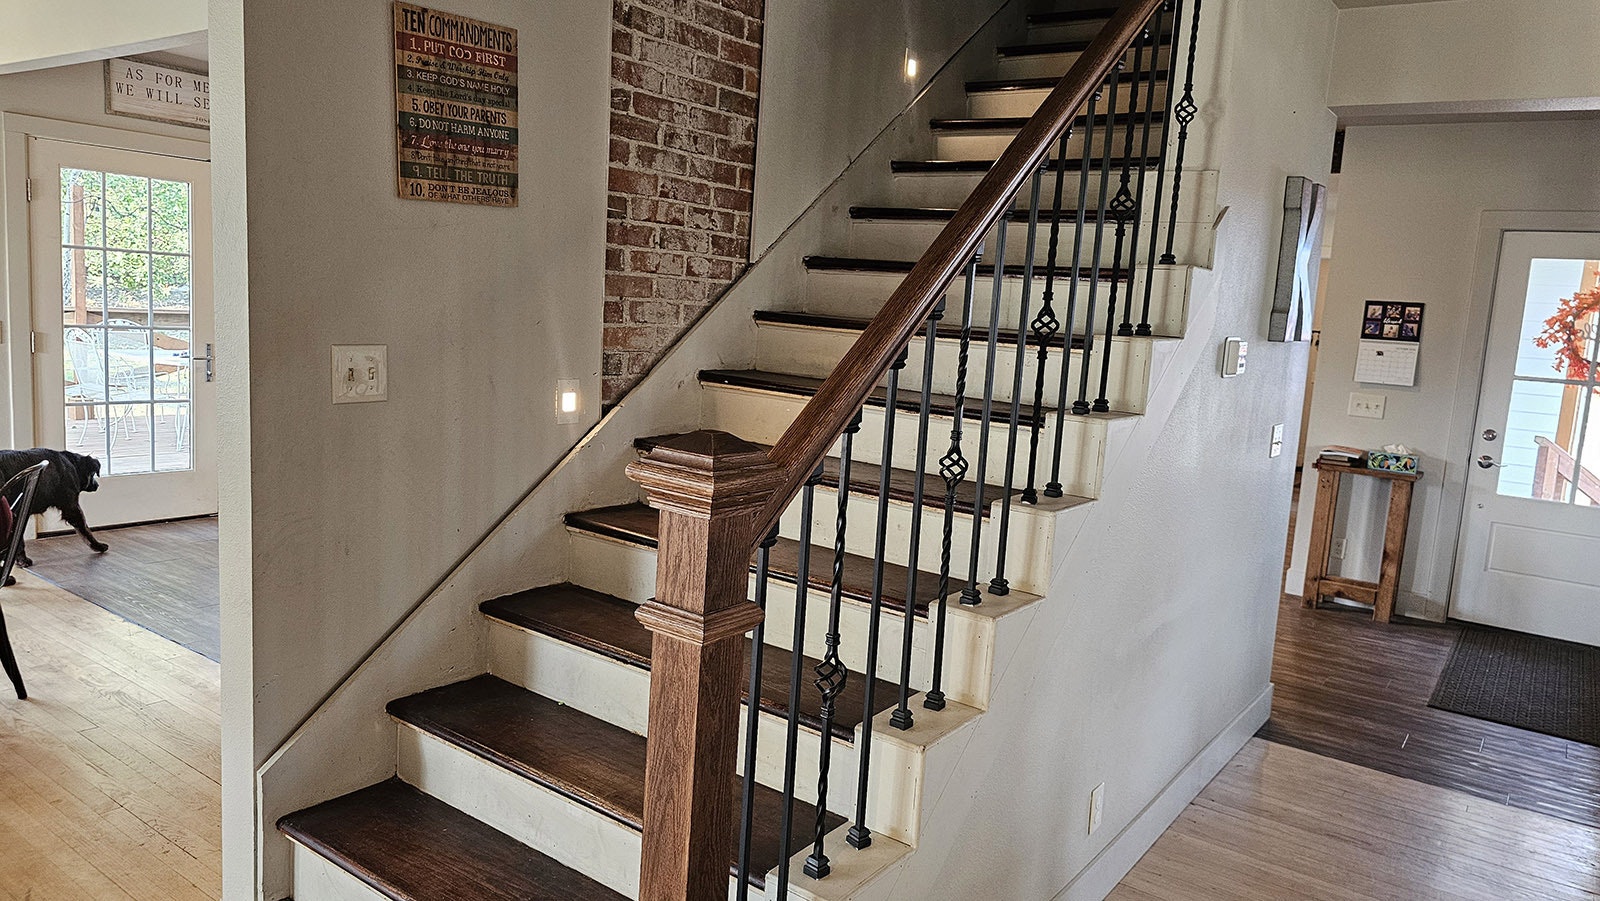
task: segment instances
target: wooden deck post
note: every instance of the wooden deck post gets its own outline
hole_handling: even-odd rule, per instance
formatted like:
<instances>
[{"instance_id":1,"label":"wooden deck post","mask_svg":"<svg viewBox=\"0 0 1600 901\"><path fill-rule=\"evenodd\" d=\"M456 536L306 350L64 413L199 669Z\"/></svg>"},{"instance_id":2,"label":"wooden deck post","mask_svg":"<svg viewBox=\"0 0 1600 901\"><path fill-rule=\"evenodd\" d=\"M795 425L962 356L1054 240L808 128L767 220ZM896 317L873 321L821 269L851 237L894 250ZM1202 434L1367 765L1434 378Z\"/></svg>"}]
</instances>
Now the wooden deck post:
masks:
<instances>
[{"instance_id":1,"label":"wooden deck post","mask_svg":"<svg viewBox=\"0 0 1600 901\"><path fill-rule=\"evenodd\" d=\"M627 474L644 488L648 503L660 511L656 597L640 607L637 616L653 633L640 901L719 901L727 898L735 837L736 756L741 688L744 678L744 634L762 621L762 611L748 600L749 561L754 547L754 517L782 483L782 474L761 449L724 432L704 431L683 435L656 446L645 458L629 466Z\"/></svg>"}]
</instances>

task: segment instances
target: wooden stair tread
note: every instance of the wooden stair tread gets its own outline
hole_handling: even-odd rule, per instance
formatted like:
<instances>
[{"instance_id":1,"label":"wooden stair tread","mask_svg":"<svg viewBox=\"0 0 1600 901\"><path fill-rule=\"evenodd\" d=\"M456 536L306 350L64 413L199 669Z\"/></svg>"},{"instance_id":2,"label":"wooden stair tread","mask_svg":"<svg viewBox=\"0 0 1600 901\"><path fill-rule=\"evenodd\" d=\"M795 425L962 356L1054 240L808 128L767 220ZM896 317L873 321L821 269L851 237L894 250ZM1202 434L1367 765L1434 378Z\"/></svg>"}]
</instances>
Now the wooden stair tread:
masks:
<instances>
[{"instance_id":1,"label":"wooden stair tread","mask_svg":"<svg viewBox=\"0 0 1600 901\"><path fill-rule=\"evenodd\" d=\"M650 669L652 634L635 618L637 607L633 602L571 584L560 584L533 589L482 603L479 608L484 614L526 629L548 635L644 669ZM769 644L764 649L760 708L768 713L787 718L792 655L788 649ZM860 673L850 673L837 701L832 731L833 737L850 742L864 714L865 686ZM820 660L802 655L803 681L799 721L813 731L821 731L821 696L811 677ZM875 714L895 705L895 685L879 678L874 692ZM749 668L749 645L747 641L745 667Z\"/></svg>"},{"instance_id":2,"label":"wooden stair tread","mask_svg":"<svg viewBox=\"0 0 1600 901\"><path fill-rule=\"evenodd\" d=\"M891 172L897 174L986 174L995 164L996 160L917 160L898 159L890 161ZM1047 171L1054 172L1058 170L1074 173L1081 172L1084 164L1081 157L1075 156L1067 160L1049 159L1041 165ZM1157 155L1144 158L1143 168L1154 169L1161 163ZM1111 162L1111 167L1114 171L1123 167L1126 158L1116 155ZM1103 159L1097 158L1089 160L1090 171L1099 171L1103 165ZM1135 167L1139 167L1139 158L1135 157L1129 163Z\"/></svg>"},{"instance_id":3,"label":"wooden stair tread","mask_svg":"<svg viewBox=\"0 0 1600 901\"><path fill-rule=\"evenodd\" d=\"M850 490L853 494L877 498L880 488L882 470L878 464L862 461L853 461L851 469ZM910 470L891 467L889 493L891 500L910 504L914 499L918 476ZM925 473L921 475L924 489L924 505L937 510L943 510L945 503L945 487L942 479L935 474ZM955 498L955 511L965 515L972 515L976 504L976 483L964 481L957 486ZM821 486L827 488L838 488L840 460L834 456L824 459L824 474ZM642 453L646 453L657 444L676 435L663 435L636 439L635 446ZM986 519L990 518L989 502L999 498L1003 487L991 484L985 488L985 508L981 514ZM771 446L757 444L765 451L770 452Z\"/></svg>"},{"instance_id":4,"label":"wooden stair tread","mask_svg":"<svg viewBox=\"0 0 1600 901\"><path fill-rule=\"evenodd\" d=\"M845 331L863 331L872 320L868 318L790 311L758 310L754 315L755 321L776 324L831 329ZM940 339L959 340L960 327L944 321L935 330ZM1001 329L998 333L998 344L1013 348L1018 342L1018 331L1014 329ZM1053 349L1060 349L1070 339L1066 336L1058 332L1051 340L1049 346ZM974 327L973 342L987 343L987 327ZM1073 349L1081 349L1085 343L1082 334L1073 334L1070 338ZM1029 334L1029 348L1036 351L1038 346L1034 336Z\"/></svg>"},{"instance_id":5,"label":"wooden stair tread","mask_svg":"<svg viewBox=\"0 0 1600 901\"><path fill-rule=\"evenodd\" d=\"M1030 120L1026 117L963 117L959 118L930 118L930 127L935 131L957 132L966 131L1003 131L1007 132L1020 130ZM1117 127L1125 129L1128 117L1126 112L1114 113L1097 113L1091 124L1097 128L1103 127L1113 120ZM1165 112L1157 110L1150 117L1153 125L1164 125ZM1073 120L1074 126L1082 126L1089 117L1081 115ZM1145 112L1141 110L1134 114L1140 125L1144 121Z\"/></svg>"},{"instance_id":6,"label":"wooden stair tread","mask_svg":"<svg viewBox=\"0 0 1600 901\"><path fill-rule=\"evenodd\" d=\"M389 714L534 781L640 832L643 828L646 738L488 674L390 702ZM753 822L751 884L761 886L780 858L781 793L758 784ZM790 842L791 854L811 844L810 824L815 822L816 808L796 798L793 805L795 829ZM830 830L845 822L844 817L829 813L826 827ZM730 772L730 791L739 792L743 782Z\"/></svg>"},{"instance_id":7,"label":"wooden stair tread","mask_svg":"<svg viewBox=\"0 0 1600 901\"><path fill-rule=\"evenodd\" d=\"M947 207L907 207L858 205L850 207L849 216L852 220L871 220L909 222L948 222L953 219L957 209ZM1001 215L1004 220L1015 223L1027 223L1029 219L1029 210L1013 209ZM1049 233L1050 210L1041 209L1039 224L1041 235ZM1070 226L1076 223L1076 208L1069 210L1064 209L1061 221L1062 226ZM1085 222L1099 222L1099 210L1096 208L1085 209Z\"/></svg>"},{"instance_id":8,"label":"wooden stair tread","mask_svg":"<svg viewBox=\"0 0 1600 901\"><path fill-rule=\"evenodd\" d=\"M566 514L565 521L569 527L653 548L657 545L657 511L640 502ZM869 558L847 553L844 558L842 596L870 604L874 562ZM791 539L779 538L771 553L769 571L773 579L794 583L799 572L798 559L801 544ZM882 604L886 609L904 611L905 592L909 571L906 566L885 562ZM832 589L832 548L812 545L808 583L814 591L827 592ZM927 616L929 602L938 599L938 574L923 571L919 574L915 610L917 616ZM967 584L966 580L952 577L947 591L953 595ZM924 541L938 541L938 536L925 533Z\"/></svg>"},{"instance_id":9,"label":"wooden stair tread","mask_svg":"<svg viewBox=\"0 0 1600 901\"><path fill-rule=\"evenodd\" d=\"M1028 77L974 80L966 82L965 89L968 93L1002 92L1024 90L1052 90L1060 83L1060 77ZM1119 75L1119 83L1148 80L1150 73L1125 71ZM1157 81L1163 83L1168 79L1165 72L1156 72Z\"/></svg>"},{"instance_id":10,"label":"wooden stair tread","mask_svg":"<svg viewBox=\"0 0 1600 901\"><path fill-rule=\"evenodd\" d=\"M396 779L389 780L281 818L277 826L284 834L320 854L387 897L409 901L447 901L466 898L484 901L623 901L624 896L458 810Z\"/></svg>"},{"instance_id":11,"label":"wooden stair tread","mask_svg":"<svg viewBox=\"0 0 1600 901\"><path fill-rule=\"evenodd\" d=\"M772 391L809 397L815 395L824 380L820 378L750 369L746 370L701 370L700 377L702 382ZM930 395L930 413L935 416L952 417L956 408L955 395L934 393ZM920 389L902 386L895 408L903 412L917 413L920 408ZM991 403L990 422L999 425L1008 424L1012 409L1011 402L996 400ZM981 421L983 416L981 398L969 397L963 408L963 420ZM867 402L868 407L883 408L887 403L887 390L881 387L874 390ZM1032 427L1034 420L1031 401L1018 411L1019 427ZM930 459L936 459L944 452L947 442L941 442L930 432ZM1041 408L1040 420L1047 420L1055 410L1049 406Z\"/></svg>"},{"instance_id":12,"label":"wooden stair tread","mask_svg":"<svg viewBox=\"0 0 1600 901\"><path fill-rule=\"evenodd\" d=\"M892 260L873 258L813 255L804 257L803 262L808 271L849 271L891 274L905 274L912 271L916 261ZM1113 270L1109 267L1101 267L1098 272L1099 279L1108 281L1119 275L1118 281L1127 281L1127 269ZM1024 264L1007 264L1004 268L1004 276L1021 278L1026 272ZM1070 266L1057 266L1054 271L1056 279L1060 281L1071 277L1073 271ZM981 263L977 268L977 275L992 277L995 266L991 263ZM1044 263L1035 263L1034 274L1036 279L1043 279L1050 270ZM1096 273L1090 267L1080 267L1077 271L1080 280L1088 279Z\"/></svg>"}]
</instances>

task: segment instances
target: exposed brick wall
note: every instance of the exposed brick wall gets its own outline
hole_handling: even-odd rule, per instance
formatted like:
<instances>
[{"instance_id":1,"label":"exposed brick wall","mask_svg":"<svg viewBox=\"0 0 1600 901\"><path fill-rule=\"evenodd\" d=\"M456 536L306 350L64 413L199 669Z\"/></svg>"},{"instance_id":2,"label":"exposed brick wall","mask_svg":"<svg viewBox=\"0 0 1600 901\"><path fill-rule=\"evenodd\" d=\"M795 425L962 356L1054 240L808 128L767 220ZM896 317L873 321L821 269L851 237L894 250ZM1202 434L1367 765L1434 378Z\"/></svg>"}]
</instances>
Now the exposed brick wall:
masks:
<instances>
[{"instance_id":1,"label":"exposed brick wall","mask_svg":"<svg viewBox=\"0 0 1600 901\"><path fill-rule=\"evenodd\" d=\"M603 342L603 403L613 402L654 364L668 346L721 293L748 262L762 23L763 0L614 0L610 157Z\"/></svg>"}]
</instances>

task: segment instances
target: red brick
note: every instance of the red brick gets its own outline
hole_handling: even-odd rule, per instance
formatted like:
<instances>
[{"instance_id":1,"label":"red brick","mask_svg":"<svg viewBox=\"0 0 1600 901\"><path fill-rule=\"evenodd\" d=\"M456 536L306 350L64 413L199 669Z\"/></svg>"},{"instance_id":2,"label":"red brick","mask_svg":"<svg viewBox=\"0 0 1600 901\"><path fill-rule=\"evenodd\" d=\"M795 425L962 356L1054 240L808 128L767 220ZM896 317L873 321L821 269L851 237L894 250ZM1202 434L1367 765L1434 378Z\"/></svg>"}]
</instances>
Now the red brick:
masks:
<instances>
[{"instance_id":1,"label":"red brick","mask_svg":"<svg viewBox=\"0 0 1600 901\"><path fill-rule=\"evenodd\" d=\"M644 326L619 326L606 330L605 337L607 347L618 350L654 350L658 348L655 328Z\"/></svg>"},{"instance_id":2,"label":"red brick","mask_svg":"<svg viewBox=\"0 0 1600 901\"><path fill-rule=\"evenodd\" d=\"M693 51L685 47L667 42L641 37L637 42L636 56L639 60L656 65L668 72L689 73L693 71L693 63L697 58Z\"/></svg>"},{"instance_id":3,"label":"red brick","mask_svg":"<svg viewBox=\"0 0 1600 901\"><path fill-rule=\"evenodd\" d=\"M713 187L702 182L696 182L670 176L660 176L659 196L668 199L703 205L714 203Z\"/></svg>"},{"instance_id":4,"label":"red brick","mask_svg":"<svg viewBox=\"0 0 1600 901\"><path fill-rule=\"evenodd\" d=\"M605 291L607 296L620 298L637 297L649 297L653 295L655 286L655 280L647 276L608 274L605 278Z\"/></svg>"},{"instance_id":5,"label":"red brick","mask_svg":"<svg viewBox=\"0 0 1600 901\"><path fill-rule=\"evenodd\" d=\"M720 88L717 93L716 104L717 108L726 112L752 119L756 117L758 108L758 99L741 91L737 91L727 88Z\"/></svg>"},{"instance_id":6,"label":"red brick","mask_svg":"<svg viewBox=\"0 0 1600 901\"><path fill-rule=\"evenodd\" d=\"M755 148L753 143L731 141L718 138L716 142L715 154L718 158L732 162L748 165L753 162Z\"/></svg>"},{"instance_id":7,"label":"red brick","mask_svg":"<svg viewBox=\"0 0 1600 901\"><path fill-rule=\"evenodd\" d=\"M624 139L654 144L659 142L661 125L657 123L616 112L612 113L610 126L612 135Z\"/></svg>"},{"instance_id":8,"label":"red brick","mask_svg":"<svg viewBox=\"0 0 1600 901\"><path fill-rule=\"evenodd\" d=\"M607 213L608 219L625 219L628 215L628 199L626 195L616 194L608 194L608 208Z\"/></svg>"},{"instance_id":9,"label":"red brick","mask_svg":"<svg viewBox=\"0 0 1600 901\"><path fill-rule=\"evenodd\" d=\"M663 126L661 144L666 147L683 151L692 155L707 156L715 154L720 156L718 149L719 140L713 136L670 126Z\"/></svg>"},{"instance_id":10,"label":"red brick","mask_svg":"<svg viewBox=\"0 0 1600 901\"><path fill-rule=\"evenodd\" d=\"M633 97L633 112L642 118L667 124L686 125L690 117L690 108L685 104L644 93L635 93Z\"/></svg>"},{"instance_id":11,"label":"red brick","mask_svg":"<svg viewBox=\"0 0 1600 901\"><path fill-rule=\"evenodd\" d=\"M746 23L744 39L748 42L760 45L763 39L764 25L761 19L748 19Z\"/></svg>"},{"instance_id":12,"label":"red brick","mask_svg":"<svg viewBox=\"0 0 1600 901\"><path fill-rule=\"evenodd\" d=\"M685 271L685 258L682 254L662 253L651 250L634 250L627 253L627 266L630 271L673 276L683 275Z\"/></svg>"},{"instance_id":13,"label":"red brick","mask_svg":"<svg viewBox=\"0 0 1600 901\"><path fill-rule=\"evenodd\" d=\"M735 223L734 213L702 207L690 207L686 213L685 224L691 228L704 229L724 234L732 234Z\"/></svg>"},{"instance_id":14,"label":"red brick","mask_svg":"<svg viewBox=\"0 0 1600 901\"><path fill-rule=\"evenodd\" d=\"M760 88L760 78L758 70L751 69L745 70L742 88L745 92L755 96L759 96Z\"/></svg>"},{"instance_id":15,"label":"red brick","mask_svg":"<svg viewBox=\"0 0 1600 901\"><path fill-rule=\"evenodd\" d=\"M630 202L629 213L632 218L643 221L681 226L685 224L686 210L683 204L640 197L636 197Z\"/></svg>"},{"instance_id":16,"label":"red brick","mask_svg":"<svg viewBox=\"0 0 1600 901\"><path fill-rule=\"evenodd\" d=\"M673 303L655 300L648 301L631 301L628 305L628 315L631 322L643 324L651 324L674 323L678 321L678 309Z\"/></svg>"},{"instance_id":17,"label":"red brick","mask_svg":"<svg viewBox=\"0 0 1600 901\"><path fill-rule=\"evenodd\" d=\"M710 253L714 256L737 259L744 259L748 254L748 239L726 235L710 235Z\"/></svg>"},{"instance_id":18,"label":"red brick","mask_svg":"<svg viewBox=\"0 0 1600 901\"><path fill-rule=\"evenodd\" d=\"M657 176L620 167L612 166L608 173L608 187L610 191L636 195L651 196L655 195L659 189L659 181Z\"/></svg>"},{"instance_id":19,"label":"red brick","mask_svg":"<svg viewBox=\"0 0 1600 901\"><path fill-rule=\"evenodd\" d=\"M617 28L613 30L612 41L612 54L628 57L633 55L633 35L624 29Z\"/></svg>"},{"instance_id":20,"label":"red brick","mask_svg":"<svg viewBox=\"0 0 1600 901\"><path fill-rule=\"evenodd\" d=\"M624 313L624 304L620 301L607 300L603 302L603 323L610 324L619 323L623 321Z\"/></svg>"},{"instance_id":21,"label":"red brick","mask_svg":"<svg viewBox=\"0 0 1600 901\"><path fill-rule=\"evenodd\" d=\"M763 0L719 0L722 6L728 9L736 11L745 16L760 19L763 15Z\"/></svg>"},{"instance_id":22,"label":"red brick","mask_svg":"<svg viewBox=\"0 0 1600 901\"><path fill-rule=\"evenodd\" d=\"M713 201L715 206L721 209L739 212L749 212L751 208L752 196L750 192L736 189L718 188L713 191Z\"/></svg>"},{"instance_id":23,"label":"red brick","mask_svg":"<svg viewBox=\"0 0 1600 901\"><path fill-rule=\"evenodd\" d=\"M661 93L669 97L708 107L716 105L719 90L718 86L696 79L680 75L664 75Z\"/></svg>"},{"instance_id":24,"label":"red brick","mask_svg":"<svg viewBox=\"0 0 1600 901\"><path fill-rule=\"evenodd\" d=\"M635 155L634 164L639 170L676 175L685 175L689 172L690 159L682 153L651 147L640 147Z\"/></svg>"},{"instance_id":25,"label":"red brick","mask_svg":"<svg viewBox=\"0 0 1600 901\"><path fill-rule=\"evenodd\" d=\"M668 39L702 53L713 56L718 55L721 38L714 32L685 21L675 21L669 29Z\"/></svg>"},{"instance_id":26,"label":"red brick","mask_svg":"<svg viewBox=\"0 0 1600 901\"><path fill-rule=\"evenodd\" d=\"M621 221L611 221L607 223L606 238L608 244L632 247L651 247L655 245L658 230L651 226Z\"/></svg>"},{"instance_id":27,"label":"red brick","mask_svg":"<svg viewBox=\"0 0 1600 901\"><path fill-rule=\"evenodd\" d=\"M742 38L746 28L746 20L744 16L713 3L708 3L701 0L695 3L693 17L696 22L724 34Z\"/></svg>"},{"instance_id":28,"label":"red brick","mask_svg":"<svg viewBox=\"0 0 1600 901\"><path fill-rule=\"evenodd\" d=\"M700 108L689 108L684 124L697 131L737 138L740 130L734 119L727 114Z\"/></svg>"},{"instance_id":29,"label":"red brick","mask_svg":"<svg viewBox=\"0 0 1600 901\"><path fill-rule=\"evenodd\" d=\"M753 167L747 166L742 167L737 167L738 171L738 175L736 184L740 188L746 190L753 190Z\"/></svg>"},{"instance_id":30,"label":"red brick","mask_svg":"<svg viewBox=\"0 0 1600 901\"><path fill-rule=\"evenodd\" d=\"M675 16L684 17L690 14L692 7L692 0L637 0L645 5L668 12Z\"/></svg>"},{"instance_id":31,"label":"red brick","mask_svg":"<svg viewBox=\"0 0 1600 901\"><path fill-rule=\"evenodd\" d=\"M756 45L725 36L721 38L717 54L719 58L725 61L753 69L759 68L761 57L761 48Z\"/></svg>"},{"instance_id":32,"label":"red brick","mask_svg":"<svg viewBox=\"0 0 1600 901\"><path fill-rule=\"evenodd\" d=\"M696 77L728 87L739 87L745 84L745 70L739 66L706 56L694 56L688 71Z\"/></svg>"},{"instance_id":33,"label":"red brick","mask_svg":"<svg viewBox=\"0 0 1600 901\"><path fill-rule=\"evenodd\" d=\"M613 112L625 112L629 110L632 100L632 93L629 89L622 87L612 87L610 95L610 107Z\"/></svg>"},{"instance_id":34,"label":"red brick","mask_svg":"<svg viewBox=\"0 0 1600 901\"><path fill-rule=\"evenodd\" d=\"M605 251L606 268L608 272L614 272L622 270L624 266L624 252L621 248L615 247L607 247Z\"/></svg>"},{"instance_id":35,"label":"red brick","mask_svg":"<svg viewBox=\"0 0 1600 901\"><path fill-rule=\"evenodd\" d=\"M715 259L703 257L691 257L686 260L686 274L695 277L725 281L731 280L734 276L735 264L731 259Z\"/></svg>"},{"instance_id":36,"label":"red brick","mask_svg":"<svg viewBox=\"0 0 1600 901\"><path fill-rule=\"evenodd\" d=\"M697 156L688 158L689 167L688 174L692 177L724 185L734 185L738 176L738 167L733 164L703 157Z\"/></svg>"},{"instance_id":37,"label":"red brick","mask_svg":"<svg viewBox=\"0 0 1600 901\"><path fill-rule=\"evenodd\" d=\"M661 249L703 254L710 253L715 237L705 232L674 228L664 228L660 230L659 244Z\"/></svg>"},{"instance_id":38,"label":"red brick","mask_svg":"<svg viewBox=\"0 0 1600 901\"><path fill-rule=\"evenodd\" d=\"M609 161L613 163L626 163L630 161L631 157L631 146L627 141L616 138L612 138L609 143Z\"/></svg>"},{"instance_id":39,"label":"red brick","mask_svg":"<svg viewBox=\"0 0 1600 901\"><path fill-rule=\"evenodd\" d=\"M625 27L637 32L659 38L666 37L670 24L668 20L657 12L637 6L633 6L627 9L622 18L621 24Z\"/></svg>"},{"instance_id":40,"label":"red brick","mask_svg":"<svg viewBox=\"0 0 1600 901\"><path fill-rule=\"evenodd\" d=\"M685 278L668 279L664 278L655 282L655 296L660 299L699 303L703 303L715 295L715 290L708 282Z\"/></svg>"},{"instance_id":41,"label":"red brick","mask_svg":"<svg viewBox=\"0 0 1600 901\"><path fill-rule=\"evenodd\" d=\"M612 65L612 81L654 93L661 93L664 77L660 70L632 60L613 58Z\"/></svg>"}]
</instances>

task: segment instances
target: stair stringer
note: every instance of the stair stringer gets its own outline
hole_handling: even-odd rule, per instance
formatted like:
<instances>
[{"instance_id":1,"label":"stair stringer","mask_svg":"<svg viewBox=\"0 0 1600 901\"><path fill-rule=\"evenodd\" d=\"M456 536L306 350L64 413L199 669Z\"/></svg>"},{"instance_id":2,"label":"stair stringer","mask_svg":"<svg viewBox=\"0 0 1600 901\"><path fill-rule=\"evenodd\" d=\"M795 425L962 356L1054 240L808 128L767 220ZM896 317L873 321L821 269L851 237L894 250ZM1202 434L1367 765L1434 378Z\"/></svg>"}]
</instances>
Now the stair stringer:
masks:
<instances>
[{"instance_id":1,"label":"stair stringer","mask_svg":"<svg viewBox=\"0 0 1600 901\"><path fill-rule=\"evenodd\" d=\"M395 626L257 770L257 901L276 901L293 893L293 844L274 827L281 816L396 775L396 733L384 707L390 700L485 672L487 665L487 623L476 610L479 602L532 586L568 580L568 535L561 519L566 512L634 501L638 492L622 472L636 456L633 443L638 436L697 430L701 422L700 369L744 369L754 365L757 343L753 312L804 295L806 274L803 257L848 238L850 204L891 190L890 160L924 153L931 144L926 127L928 118L965 96L964 85L992 65L993 48L1020 30L1023 3L1012 0L966 42L932 81L678 340L647 375L601 418Z\"/></svg>"}]
</instances>

